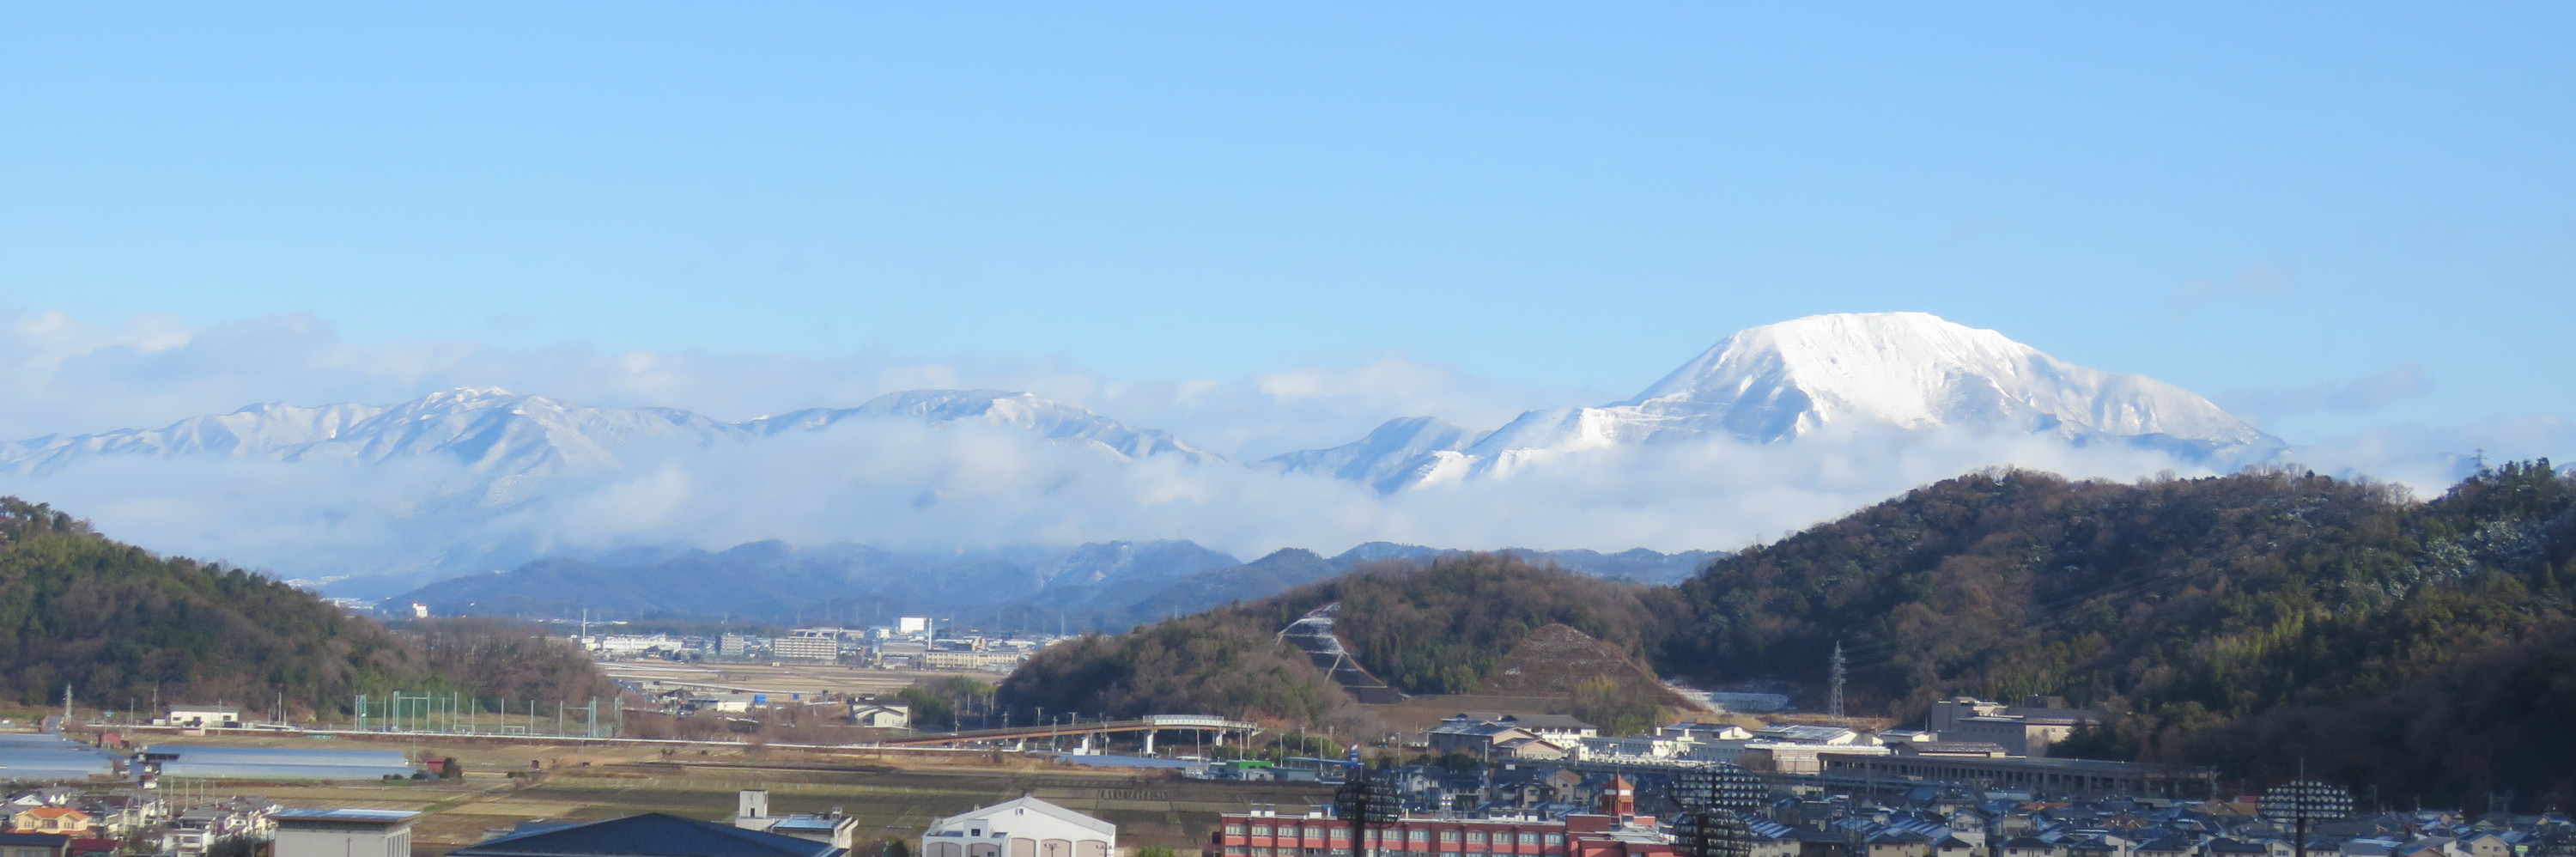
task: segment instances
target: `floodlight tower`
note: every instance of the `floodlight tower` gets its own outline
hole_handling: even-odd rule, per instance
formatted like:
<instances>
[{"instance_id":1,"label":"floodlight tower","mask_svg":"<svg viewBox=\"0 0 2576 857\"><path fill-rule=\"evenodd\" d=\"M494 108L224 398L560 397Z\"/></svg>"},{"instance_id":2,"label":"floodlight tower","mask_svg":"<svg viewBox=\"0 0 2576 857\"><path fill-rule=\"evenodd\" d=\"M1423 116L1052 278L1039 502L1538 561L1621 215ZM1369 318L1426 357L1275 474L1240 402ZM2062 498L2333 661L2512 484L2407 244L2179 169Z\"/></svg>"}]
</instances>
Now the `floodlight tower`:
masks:
<instances>
[{"instance_id":1,"label":"floodlight tower","mask_svg":"<svg viewBox=\"0 0 2576 857\"><path fill-rule=\"evenodd\" d=\"M1684 809L1675 822L1675 847L1679 857L1750 857L1753 837L1745 817L1763 805L1769 794L1769 787L1758 775L1732 764L1713 764L1683 771L1674 778L1674 796Z\"/></svg>"},{"instance_id":2,"label":"floodlight tower","mask_svg":"<svg viewBox=\"0 0 2576 857\"><path fill-rule=\"evenodd\" d=\"M2296 839L2294 847L2297 857L2307 857L2308 832L2312 822L2348 819L2353 813L2353 799L2347 790L2320 782L2302 779L2273 787L2263 794L2260 805L2262 815L2277 820L2288 820L2294 823Z\"/></svg>"},{"instance_id":3,"label":"floodlight tower","mask_svg":"<svg viewBox=\"0 0 2576 857\"><path fill-rule=\"evenodd\" d=\"M1351 829L1351 857L1371 857L1367 836L1368 830L1392 828L1402 816L1401 797L1394 782L1384 773L1369 770L1363 764L1335 791L1335 807Z\"/></svg>"}]
</instances>

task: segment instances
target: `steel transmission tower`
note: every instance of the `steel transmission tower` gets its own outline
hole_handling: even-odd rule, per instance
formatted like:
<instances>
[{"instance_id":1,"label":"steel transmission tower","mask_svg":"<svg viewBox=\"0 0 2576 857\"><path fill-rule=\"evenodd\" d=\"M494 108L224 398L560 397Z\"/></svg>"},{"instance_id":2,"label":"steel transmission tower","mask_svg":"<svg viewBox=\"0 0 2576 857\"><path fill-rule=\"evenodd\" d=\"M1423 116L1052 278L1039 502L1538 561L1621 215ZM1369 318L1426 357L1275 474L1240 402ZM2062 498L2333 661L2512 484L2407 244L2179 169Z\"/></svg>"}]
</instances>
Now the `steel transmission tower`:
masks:
<instances>
[{"instance_id":1,"label":"steel transmission tower","mask_svg":"<svg viewBox=\"0 0 2576 857\"><path fill-rule=\"evenodd\" d=\"M1844 689L1846 680L1846 666L1842 643L1838 639L1830 662L1829 677L1829 696L1828 709L1830 716L1838 720L1845 717Z\"/></svg>"}]
</instances>

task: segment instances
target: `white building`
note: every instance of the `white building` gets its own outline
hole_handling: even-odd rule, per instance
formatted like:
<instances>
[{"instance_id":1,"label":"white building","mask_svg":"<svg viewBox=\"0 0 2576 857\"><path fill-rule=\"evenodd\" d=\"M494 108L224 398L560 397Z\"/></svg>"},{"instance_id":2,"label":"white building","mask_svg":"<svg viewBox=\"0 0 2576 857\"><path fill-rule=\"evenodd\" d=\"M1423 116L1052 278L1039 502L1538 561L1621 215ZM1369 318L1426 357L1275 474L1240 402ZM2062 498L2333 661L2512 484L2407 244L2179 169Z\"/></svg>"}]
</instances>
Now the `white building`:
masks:
<instances>
[{"instance_id":1,"label":"white building","mask_svg":"<svg viewBox=\"0 0 2576 857\"><path fill-rule=\"evenodd\" d=\"M227 706L197 706L175 705L170 708L167 720L170 725L196 728L215 727L226 728L238 726L242 720L238 708Z\"/></svg>"},{"instance_id":2,"label":"white building","mask_svg":"<svg viewBox=\"0 0 2576 857\"><path fill-rule=\"evenodd\" d=\"M921 857L1109 857L1116 853L1116 827L1112 824L1036 798L1024 797L939 820L925 829L917 854Z\"/></svg>"},{"instance_id":3,"label":"white building","mask_svg":"<svg viewBox=\"0 0 2576 857\"><path fill-rule=\"evenodd\" d=\"M909 729L909 706L905 703L872 702L855 702L850 705L850 716L853 723L861 727Z\"/></svg>"},{"instance_id":4,"label":"white building","mask_svg":"<svg viewBox=\"0 0 2576 857\"><path fill-rule=\"evenodd\" d=\"M410 857L412 842L411 830L420 813L408 811L367 809L289 809L274 813L273 857Z\"/></svg>"},{"instance_id":5,"label":"white building","mask_svg":"<svg viewBox=\"0 0 2576 857\"><path fill-rule=\"evenodd\" d=\"M828 844L846 851L854 842L857 819L836 811L831 815L791 814L782 816L770 814L767 790L741 790L738 795L738 810L731 823L737 828L755 830Z\"/></svg>"},{"instance_id":6,"label":"white building","mask_svg":"<svg viewBox=\"0 0 2576 857\"><path fill-rule=\"evenodd\" d=\"M677 637L665 634L644 635L640 634L594 635L583 639L586 648L613 657L637 655L656 650L671 652L683 651L686 647L685 641Z\"/></svg>"},{"instance_id":7,"label":"white building","mask_svg":"<svg viewBox=\"0 0 2576 857\"><path fill-rule=\"evenodd\" d=\"M773 656L783 660L800 660L829 662L837 660L840 649L840 635L837 629L798 629L790 636L777 638L772 645Z\"/></svg>"}]
</instances>

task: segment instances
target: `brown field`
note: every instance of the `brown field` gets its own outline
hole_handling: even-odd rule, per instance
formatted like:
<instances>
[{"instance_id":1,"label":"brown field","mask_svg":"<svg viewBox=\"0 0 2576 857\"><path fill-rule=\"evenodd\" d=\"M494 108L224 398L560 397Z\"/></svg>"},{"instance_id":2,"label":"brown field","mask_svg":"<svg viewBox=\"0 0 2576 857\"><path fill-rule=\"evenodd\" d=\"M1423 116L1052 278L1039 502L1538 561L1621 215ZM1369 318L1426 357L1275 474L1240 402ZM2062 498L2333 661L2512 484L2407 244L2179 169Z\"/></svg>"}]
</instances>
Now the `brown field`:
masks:
<instances>
[{"instance_id":1,"label":"brown field","mask_svg":"<svg viewBox=\"0 0 2576 857\"><path fill-rule=\"evenodd\" d=\"M1001 675L986 673L872 670L833 664L787 662L774 664L728 663L685 664L665 661L601 661L600 668L614 678L681 682L754 692L779 693L867 695L890 693L923 679L965 676L989 683L998 682Z\"/></svg>"},{"instance_id":2,"label":"brown field","mask_svg":"<svg viewBox=\"0 0 2576 857\"><path fill-rule=\"evenodd\" d=\"M438 854L483 839L487 831L538 818L588 820L656 811L712 820L728 818L740 789L767 788L775 812L826 812L837 808L860 819L858 854L871 856L882 839L910 839L932 819L1028 793L1117 823L1124 847L1163 845L1188 850L1201 843L1220 812L1240 810L1252 802L1300 805L1328 803L1329 788L1310 784L1193 781L1164 773L1082 768L1014 757L998 760L983 754L928 755L891 752L870 756L751 750L683 751L668 755L657 749L579 747L561 744L447 743L427 739L353 739L459 758L467 774L461 781L306 783L226 782L211 787L212 794L262 794L288 806L406 809L428 813L415 832L420 854ZM311 747L311 738L211 735L198 741Z\"/></svg>"}]
</instances>

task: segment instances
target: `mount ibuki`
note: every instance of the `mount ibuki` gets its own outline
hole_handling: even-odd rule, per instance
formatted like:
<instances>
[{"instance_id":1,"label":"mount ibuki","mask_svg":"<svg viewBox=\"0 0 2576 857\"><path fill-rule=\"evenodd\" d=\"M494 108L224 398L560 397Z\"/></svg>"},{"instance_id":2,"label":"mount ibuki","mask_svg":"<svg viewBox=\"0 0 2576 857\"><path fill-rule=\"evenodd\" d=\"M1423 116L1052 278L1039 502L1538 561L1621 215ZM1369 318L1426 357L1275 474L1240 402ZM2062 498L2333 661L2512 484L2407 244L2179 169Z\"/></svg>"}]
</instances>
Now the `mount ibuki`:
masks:
<instances>
[{"instance_id":1,"label":"mount ibuki","mask_svg":"<svg viewBox=\"0 0 2576 857\"><path fill-rule=\"evenodd\" d=\"M632 547L716 549L777 538L806 545L865 544L905 552L1187 539L1234 551L1381 541L1480 549L1535 542L1543 547L1682 551L1737 545L1746 535L1706 529L1741 507L1696 510L1660 494L1776 489L1778 479L1703 460L1636 463L1672 450L1902 449L1966 436L1987 445L1941 458L1865 484L1836 485L1800 509L1767 500L1755 533L1808 524L1959 469L2028 462L2031 449L2136 451L2116 467L2224 471L2279 456L2284 444L2194 394L2163 382L2071 365L2001 335L1915 312L1814 316L1733 334L1632 398L1593 407L1530 411L1494 430L1476 430L1422 415L1397 416L1352 443L1241 462L1176 436L1028 393L990 389L891 392L854 407L814 408L732 422L678 408L597 406L488 388L454 389L395 404L259 404L153 428L48 436L0 444L0 487L87 510L154 549L216 557L310 579L375 579L385 595L441 578ZM1681 523L1653 530L1647 512ZM1495 522L1470 532L1459 521Z\"/></svg>"},{"instance_id":2,"label":"mount ibuki","mask_svg":"<svg viewBox=\"0 0 2576 857\"><path fill-rule=\"evenodd\" d=\"M1286 470L1364 481L1385 490L1502 473L1572 451L1715 437L1754 443L1778 443L1875 430L1925 432L1949 429L2041 435L2076 443L2128 442L2202 460L2277 449L2281 443L2189 391L2144 376L2115 374L2067 363L1992 331L1969 328L1921 312L1815 316L1746 330L1730 336L1633 398L1597 407L1530 411L1497 430L1478 434L1425 416L1392 420L1355 444L1277 456L1263 463Z\"/></svg>"}]
</instances>

